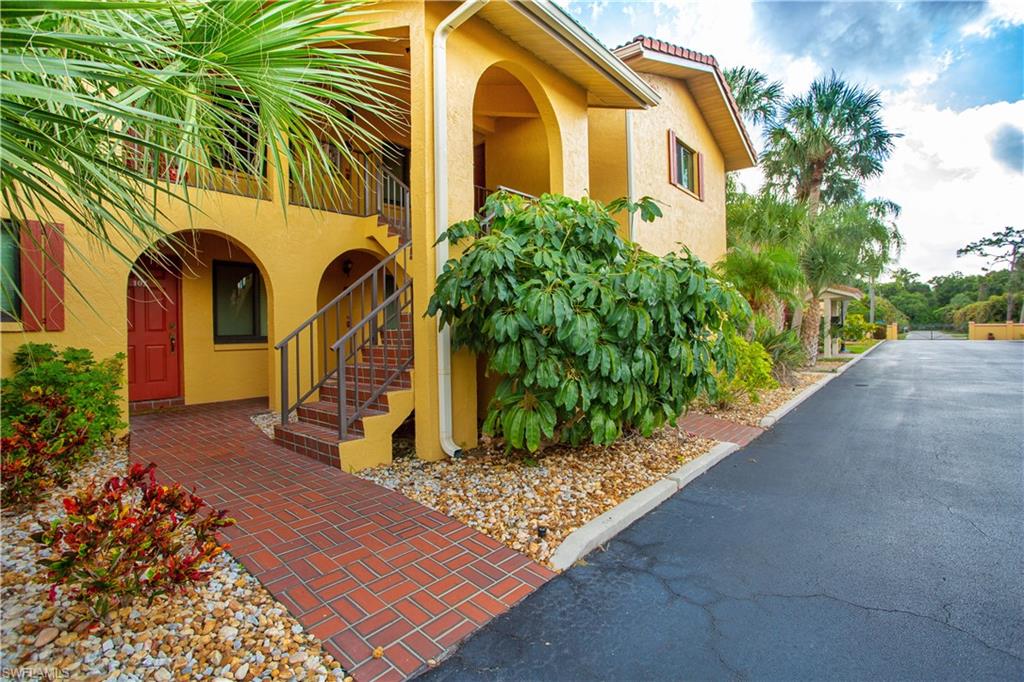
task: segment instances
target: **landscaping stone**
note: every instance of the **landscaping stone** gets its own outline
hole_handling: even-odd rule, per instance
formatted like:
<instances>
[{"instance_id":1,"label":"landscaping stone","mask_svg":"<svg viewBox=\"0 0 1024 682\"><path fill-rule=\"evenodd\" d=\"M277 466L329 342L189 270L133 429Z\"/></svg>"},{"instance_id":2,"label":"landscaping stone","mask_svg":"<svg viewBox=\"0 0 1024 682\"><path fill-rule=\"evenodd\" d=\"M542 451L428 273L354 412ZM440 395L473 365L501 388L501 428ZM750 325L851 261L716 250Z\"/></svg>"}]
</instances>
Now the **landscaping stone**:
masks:
<instances>
[{"instance_id":1,"label":"landscaping stone","mask_svg":"<svg viewBox=\"0 0 1024 682\"><path fill-rule=\"evenodd\" d=\"M4 551L0 560L0 597L3 603L3 619L0 625L0 666L7 674L38 677L55 668L72 673L74 679L133 681L211 679L217 675L230 680L270 679L275 669L300 652L318 664L311 669L294 665L286 679L315 679L326 674L342 680L348 673L248 572L225 551L212 562L210 580L177 595L158 597L149 607L143 598L126 607L112 610L107 622L96 625L83 606L76 605L58 592L56 602L50 604L44 566L39 566L36 545L29 536L39 529L37 521L63 516L62 498L93 480L100 482L127 470L127 451L120 446L100 452L82 467L72 487L54 490L34 508L21 514L4 517L0 537Z\"/></svg>"},{"instance_id":2,"label":"landscaping stone","mask_svg":"<svg viewBox=\"0 0 1024 682\"><path fill-rule=\"evenodd\" d=\"M692 437L668 426L649 438L626 436L610 446L551 447L531 457L504 453L502 445L490 442L459 457L433 463L412 458L396 459L392 464L363 471L357 474L457 519L547 566L559 545L572 532L713 447L714 441Z\"/></svg>"},{"instance_id":3,"label":"landscaping stone","mask_svg":"<svg viewBox=\"0 0 1024 682\"><path fill-rule=\"evenodd\" d=\"M764 417L790 400L810 386L831 376L832 369L825 371L796 372L794 383L787 385L782 385L775 389L763 392L760 396L758 402L751 402L747 396L740 396L734 404L724 408L720 408L702 401L695 409L701 413L725 420L750 426L760 426Z\"/></svg>"}]
</instances>

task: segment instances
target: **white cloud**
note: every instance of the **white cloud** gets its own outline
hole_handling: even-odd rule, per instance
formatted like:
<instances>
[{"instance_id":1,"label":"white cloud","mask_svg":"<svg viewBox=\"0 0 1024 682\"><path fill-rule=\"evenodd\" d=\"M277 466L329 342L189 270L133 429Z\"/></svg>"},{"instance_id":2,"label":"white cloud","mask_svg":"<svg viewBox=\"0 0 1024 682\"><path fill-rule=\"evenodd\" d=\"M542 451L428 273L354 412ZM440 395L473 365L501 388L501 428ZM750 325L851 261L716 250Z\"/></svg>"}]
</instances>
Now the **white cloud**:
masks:
<instances>
[{"instance_id":1,"label":"white cloud","mask_svg":"<svg viewBox=\"0 0 1024 682\"><path fill-rule=\"evenodd\" d=\"M1024 120L1024 101L995 103L958 112L919 102L911 94L887 95L885 114L889 128L903 133L882 177L867 182L867 195L886 197L899 203L904 208L898 224L908 244L899 264L919 273L926 278L958 269L967 272L979 272L985 264L984 260L972 257L956 258L955 251L971 241L1019 221L1021 201L1024 196L1024 175L1007 171L993 160L990 140L999 128L1010 122Z\"/></svg>"},{"instance_id":2,"label":"white cloud","mask_svg":"<svg viewBox=\"0 0 1024 682\"><path fill-rule=\"evenodd\" d=\"M980 17L964 25L961 29L961 35L965 37L972 36L989 37L995 29L1024 24L1024 4L1019 0L990 0L987 4L984 12Z\"/></svg>"}]
</instances>

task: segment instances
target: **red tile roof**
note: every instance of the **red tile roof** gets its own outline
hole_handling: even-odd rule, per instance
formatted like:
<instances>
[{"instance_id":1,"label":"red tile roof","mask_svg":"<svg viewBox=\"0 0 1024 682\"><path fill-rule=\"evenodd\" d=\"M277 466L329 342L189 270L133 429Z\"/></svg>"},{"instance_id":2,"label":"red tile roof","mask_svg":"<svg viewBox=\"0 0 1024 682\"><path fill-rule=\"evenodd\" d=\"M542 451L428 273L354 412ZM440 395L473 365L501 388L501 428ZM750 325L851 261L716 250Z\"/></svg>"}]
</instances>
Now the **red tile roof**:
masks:
<instances>
[{"instance_id":1,"label":"red tile roof","mask_svg":"<svg viewBox=\"0 0 1024 682\"><path fill-rule=\"evenodd\" d=\"M716 77L721 84L729 106L732 111L738 127L750 150L754 150L755 148L745 127L742 115L726 80L719 64L713 56L694 51L662 40L641 34L615 49L615 53L626 47L639 43L646 49L712 67Z\"/></svg>"}]
</instances>

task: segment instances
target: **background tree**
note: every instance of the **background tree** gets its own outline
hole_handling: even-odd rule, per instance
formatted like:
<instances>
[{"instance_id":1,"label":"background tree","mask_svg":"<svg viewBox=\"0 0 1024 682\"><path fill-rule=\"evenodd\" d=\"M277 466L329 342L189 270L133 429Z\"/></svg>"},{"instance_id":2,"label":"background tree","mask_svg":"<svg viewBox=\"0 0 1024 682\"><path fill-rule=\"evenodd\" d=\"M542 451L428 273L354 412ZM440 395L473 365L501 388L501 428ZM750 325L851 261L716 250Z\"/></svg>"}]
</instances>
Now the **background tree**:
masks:
<instances>
[{"instance_id":1,"label":"background tree","mask_svg":"<svg viewBox=\"0 0 1024 682\"><path fill-rule=\"evenodd\" d=\"M957 257L969 254L974 254L989 259L990 265L1002 263L1008 266L1010 274L1010 288L1007 292L1006 299L1006 320L1013 320L1013 310L1014 292L1019 292L1021 288L1020 284L1021 272L1024 268L1024 229L1007 226L1001 231L995 232L990 236L970 243L957 251ZM1024 324L1024 300L1022 300L1020 320Z\"/></svg>"},{"instance_id":2,"label":"background tree","mask_svg":"<svg viewBox=\"0 0 1024 682\"><path fill-rule=\"evenodd\" d=\"M373 54L358 44L369 36L359 23L366 0L280 0L270 3L259 0L159 0L75 3L64 0L5 0L1 11L0 76L4 81L0 110L0 195L14 219L47 218L51 207L68 215L106 249L130 263L134 253L166 235L160 223L160 198L173 195L189 201L188 189L177 182L187 176L200 177L216 165L259 177L269 161L281 190L289 180L285 167L322 177L331 190L343 182L331 157L333 152L352 159L352 149L379 147L380 126L404 126L401 104L387 93L405 84L401 72L372 60Z\"/></svg>"}]
</instances>

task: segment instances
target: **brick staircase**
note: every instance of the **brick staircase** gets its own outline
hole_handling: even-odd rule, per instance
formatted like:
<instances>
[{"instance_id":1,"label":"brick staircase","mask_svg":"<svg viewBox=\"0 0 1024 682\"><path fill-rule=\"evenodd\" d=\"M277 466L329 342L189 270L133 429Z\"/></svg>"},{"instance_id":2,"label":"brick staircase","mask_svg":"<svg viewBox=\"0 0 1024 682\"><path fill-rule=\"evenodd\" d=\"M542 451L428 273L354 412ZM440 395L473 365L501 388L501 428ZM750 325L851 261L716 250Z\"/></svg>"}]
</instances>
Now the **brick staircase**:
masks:
<instances>
[{"instance_id":1,"label":"brick staircase","mask_svg":"<svg viewBox=\"0 0 1024 682\"><path fill-rule=\"evenodd\" d=\"M413 346L410 216L408 187L387 171L371 174L378 183L373 193L375 214L363 224L366 237L375 241L390 253L382 260L275 345L280 361L281 423L275 426L275 440L284 447L344 470L354 470L391 461L391 435L413 410L412 370ZM336 320L359 319L347 329L338 330Z\"/></svg>"},{"instance_id":2,"label":"brick staircase","mask_svg":"<svg viewBox=\"0 0 1024 682\"><path fill-rule=\"evenodd\" d=\"M314 396L294 409L296 421L275 425L275 440L283 446L324 463L344 469L356 468L390 461L391 435L412 411L412 322L410 314L403 314L398 329L379 331L380 340L362 347L358 361L346 365L344 395L346 416L355 417L348 425L343 438L339 433L339 391L337 371L331 372ZM387 452L365 452L369 448L381 448ZM357 457L344 457L349 451Z\"/></svg>"}]
</instances>

